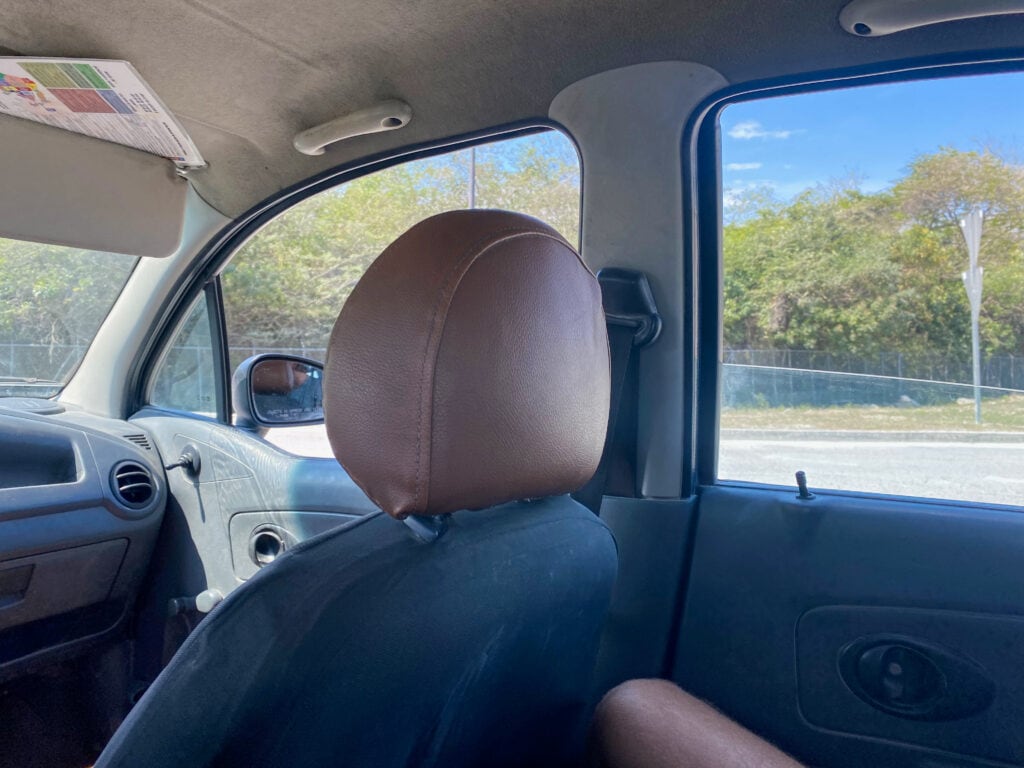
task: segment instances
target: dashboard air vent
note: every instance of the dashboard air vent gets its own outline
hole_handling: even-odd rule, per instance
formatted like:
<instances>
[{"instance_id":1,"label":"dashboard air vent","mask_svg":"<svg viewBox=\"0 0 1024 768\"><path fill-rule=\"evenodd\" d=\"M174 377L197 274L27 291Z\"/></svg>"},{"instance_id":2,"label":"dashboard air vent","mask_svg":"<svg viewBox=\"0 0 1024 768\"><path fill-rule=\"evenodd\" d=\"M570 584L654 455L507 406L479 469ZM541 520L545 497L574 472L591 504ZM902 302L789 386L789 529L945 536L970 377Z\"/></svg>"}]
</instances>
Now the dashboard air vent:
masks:
<instances>
[{"instance_id":1,"label":"dashboard air vent","mask_svg":"<svg viewBox=\"0 0 1024 768\"><path fill-rule=\"evenodd\" d=\"M152 447L146 435L141 433L137 433L124 435L125 439L135 444L148 451L152 450Z\"/></svg>"},{"instance_id":2,"label":"dashboard air vent","mask_svg":"<svg viewBox=\"0 0 1024 768\"><path fill-rule=\"evenodd\" d=\"M116 466L112 474L112 489L117 500L130 509L139 509L146 506L153 498L155 491L155 485L151 472L141 465L133 462L122 462Z\"/></svg>"}]
</instances>

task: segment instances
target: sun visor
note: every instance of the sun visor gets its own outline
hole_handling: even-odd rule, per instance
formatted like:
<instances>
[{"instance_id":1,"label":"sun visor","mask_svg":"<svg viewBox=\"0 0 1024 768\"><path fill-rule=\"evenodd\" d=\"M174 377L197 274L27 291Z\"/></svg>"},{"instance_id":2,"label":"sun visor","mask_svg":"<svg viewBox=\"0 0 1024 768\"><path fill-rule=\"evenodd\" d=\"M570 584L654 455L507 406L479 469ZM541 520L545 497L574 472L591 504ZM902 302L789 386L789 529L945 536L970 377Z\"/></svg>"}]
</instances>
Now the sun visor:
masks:
<instances>
[{"instance_id":1,"label":"sun visor","mask_svg":"<svg viewBox=\"0 0 1024 768\"><path fill-rule=\"evenodd\" d=\"M91 137L0 114L0 142L4 146L3 183L0 187L0 236L24 240L142 256L167 257L177 250L181 237L188 182L177 174L174 164L165 158Z\"/></svg>"},{"instance_id":2,"label":"sun visor","mask_svg":"<svg viewBox=\"0 0 1024 768\"><path fill-rule=\"evenodd\" d=\"M175 252L180 244L188 183L179 174L206 165L197 148L174 116L131 64L125 61L27 57L0 57L0 139L5 147L4 182L0 197L0 236L61 245L144 256L165 257Z\"/></svg>"}]
</instances>

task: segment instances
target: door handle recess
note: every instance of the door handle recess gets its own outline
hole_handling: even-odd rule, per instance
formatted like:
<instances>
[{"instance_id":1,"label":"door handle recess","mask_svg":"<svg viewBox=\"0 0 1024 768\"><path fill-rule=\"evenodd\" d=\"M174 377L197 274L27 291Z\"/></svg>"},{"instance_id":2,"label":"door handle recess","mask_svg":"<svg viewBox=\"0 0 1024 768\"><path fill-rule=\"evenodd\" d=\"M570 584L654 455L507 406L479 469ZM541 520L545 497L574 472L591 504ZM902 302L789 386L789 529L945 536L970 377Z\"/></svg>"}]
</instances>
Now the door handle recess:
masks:
<instances>
[{"instance_id":1,"label":"door handle recess","mask_svg":"<svg viewBox=\"0 0 1024 768\"><path fill-rule=\"evenodd\" d=\"M874 635L857 639L843 647L839 654L839 673L850 690L869 705L890 715L910 719L930 721L944 721L960 719L980 712L991 704L996 688L979 665L961 654L932 643L900 635Z\"/></svg>"}]
</instances>

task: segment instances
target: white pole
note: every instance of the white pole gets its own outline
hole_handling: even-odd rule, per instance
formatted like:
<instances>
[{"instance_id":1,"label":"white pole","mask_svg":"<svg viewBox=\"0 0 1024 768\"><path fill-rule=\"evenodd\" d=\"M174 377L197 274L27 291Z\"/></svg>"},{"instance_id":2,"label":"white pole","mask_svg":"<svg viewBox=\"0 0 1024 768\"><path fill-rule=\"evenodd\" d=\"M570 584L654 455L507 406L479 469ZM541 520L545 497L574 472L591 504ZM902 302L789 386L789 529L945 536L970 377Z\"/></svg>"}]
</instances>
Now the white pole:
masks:
<instances>
[{"instance_id":1,"label":"white pole","mask_svg":"<svg viewBox=\"0 0 1024 768\"><path fill-rule=\"evenodd\" d=\"M981 425L981 374L979 321L983 282L983 268L978 265L983 219L983 212L979 209L975 209L959 222L967 246L969 258L969 266L967 271L961 274L968 296L971 312L973 382L975 406L975 423Z\"/></svg>"},{"instance_id":2,"label":"white pole","mask_svg":"<svg viewBox=\"0 0 1024 768\"><path fill-rule=\"evenodd\" d=\"M468 207L475 210L476 204L476 147L470 147L469 176Z\"/></svg>"}]
</instances>

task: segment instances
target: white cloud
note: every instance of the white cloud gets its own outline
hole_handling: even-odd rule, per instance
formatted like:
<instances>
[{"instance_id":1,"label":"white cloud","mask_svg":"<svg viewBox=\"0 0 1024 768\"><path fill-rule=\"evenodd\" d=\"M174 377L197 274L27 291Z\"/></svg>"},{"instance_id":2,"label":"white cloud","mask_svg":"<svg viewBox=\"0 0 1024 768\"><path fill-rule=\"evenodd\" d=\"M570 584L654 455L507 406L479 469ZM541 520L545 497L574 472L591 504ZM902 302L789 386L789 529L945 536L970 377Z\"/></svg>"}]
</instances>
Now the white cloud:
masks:
<instances>
[{"instance_id":1,"label":"white cloud","mask_svg":"<svg viewBox=\"0 0 1024 768\"><path fill-rule=\"evenodd\" d=\"M754 190L763 190L773 195L778 186L775 181L766 179L758 180L750 180L731 185L723 189L723 207L727 209L732 208L741 203L745 200L746 194Z\"/></svg>"},{"instance_id":2,"label":"white cloud","mask_svg":"<svg viewBox=\"0 0 1024 768\"><path fill-rule=\"evenodd\" d=\"M741 200L742 190L729 188L723 190L723 207L726 209L730 209L736 206Z\"/></svg>"},{"instance_id":3,"label":"white cloud","mask_svg":"<svg viewBox=\"0 0 1024 768\"><path fill-rule=\"evenodd\" d=\"M733 171L738 171L757 170L762 167L762 163L758 162L749 162L745 163L729 163L725 165L726 170Z\"/></svg>"},{"instance_id":4,"label":"white cloud","mask_svg":"<svg viewBox=\"0 0 1024 768\"><path fill-rule=\"evenodd\" d=\"M791 130L766 130L759 121L743 121L735 125L728 131L728 135L732 138L740 140L761 139L788 139L795 131Z\"/></svg>"}]
</instances>

